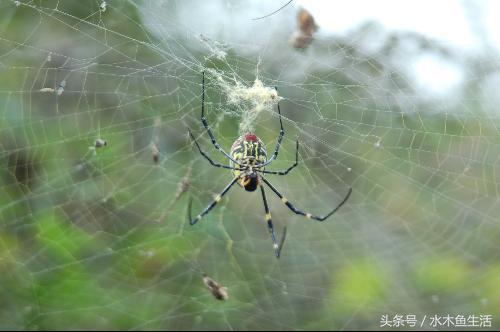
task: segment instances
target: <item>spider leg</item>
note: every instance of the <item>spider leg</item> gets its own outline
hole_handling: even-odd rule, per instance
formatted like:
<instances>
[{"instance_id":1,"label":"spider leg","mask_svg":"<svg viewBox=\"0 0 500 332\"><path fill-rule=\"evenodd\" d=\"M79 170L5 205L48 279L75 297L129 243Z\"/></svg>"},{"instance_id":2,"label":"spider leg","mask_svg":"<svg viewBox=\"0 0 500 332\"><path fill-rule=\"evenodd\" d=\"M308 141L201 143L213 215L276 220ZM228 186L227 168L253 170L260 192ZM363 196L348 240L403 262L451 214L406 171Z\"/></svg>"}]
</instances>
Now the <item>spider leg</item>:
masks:
<instances>
[{"instance_id":1,"label":"spider leg","mask_svg":"<svg viewBox=\"0 0 500 332\"><path fill-rule=\"evenodd\" d=\"M261 164L256 165L256 167L264 167L272 162L278 155L279 149L281 145L284 135L285 134L282 122L282 118L279 105L279 101L277 105L279 115L280 127L280 132L278 137L276 146L273 154L270 159L265 162ZM277 87L275 87L275 88L277 92Z\"/></svg>"},{"instance_id":2,"label":"spider leg","mask_svg":"<svg viewBox=\"0 0 500 332\"><path fill-rule=\"evenodd\" d=\"M257 170L260 172L264 174L286 175L294 168L298 165L298 154L299 142L297 139L296 144L296 148L295 163L287 169L283 171L277 171L261 170Z\"/></svg>"},{"instance_id":3,"label":"spider leg","mask_svg":"<svg viewBox=\"0 0 500 332\"><path fill-rule=\"evenodd\" d=\"M203 151L202 150L199 144L194 136L190 130L188 129L189 134L192 139L197 147L201 155L205 157L210 163L212 165L217 167L221 167L226 169L237 170L243 170L246 168L238 168L222 164L215 162Z\"/></svg>"},{"instance_id":4,"label":"spider leg","mask_svg":"<svg viewBox=\"0 0 500 332\"><path fill-rule=\"evenodd\" d=\"M203 70L202 75L203 75L202 82L202 104L201 119L202 123L210 137L212 143L217 150L218 150L234 163L238 165L243 166L239 162L233 159L228 153L224 151L216 141L215 137L210 128L206 119L204 111L205 89L205 73Z\"/></svg>"},{"instance_id":5,"label":"spider leg","mask_svg":"<svg viewBox=\"0 0 500 332\"><path fill-rule=\"evenodd\" d=\"M275 255L278 259L280 256L281 250L285 240L286 236L286 227L285 227L283 232L284 232L279 244L277 242L275 234L271 215L265 193L264 187L260 185L263 200L264 204L265 214L265 218L267 222L268 229L272 239L273 243L273 247L275 252Z\"/></svg>"},{"instance_id":6,"label":"spider leg","mask_svg":"<svg viewBox=\"0 0 500 332\"><path fill-rule=\"evenodd\" d=\"M198 215L193 219L191 215L192 200L191 198L188 204L188 216L190 223L190 225L193 225L197 223L202 217L210 212L222 198L236 182L239 178L235 177L222 191L219 195L217 195L213 201Z\"/></svg>"},{"instance_id":7,"label":"spider leg","mask_svg":"<svg viewBox=\"0 0 500 332\"><path fill-rule=\"evenodd\" d=\"M323 221L329 217L339 209L348 199L352 192L352 188L350 188L347 194L341 202L330 212L324 216L317 216L300 210L294 207L294 205L287 200L269 181L262 177L262 179L270 188L282 201L288 208L296 214L305 216L307 218L316 220Z\"/></svg>"}]
</instances>

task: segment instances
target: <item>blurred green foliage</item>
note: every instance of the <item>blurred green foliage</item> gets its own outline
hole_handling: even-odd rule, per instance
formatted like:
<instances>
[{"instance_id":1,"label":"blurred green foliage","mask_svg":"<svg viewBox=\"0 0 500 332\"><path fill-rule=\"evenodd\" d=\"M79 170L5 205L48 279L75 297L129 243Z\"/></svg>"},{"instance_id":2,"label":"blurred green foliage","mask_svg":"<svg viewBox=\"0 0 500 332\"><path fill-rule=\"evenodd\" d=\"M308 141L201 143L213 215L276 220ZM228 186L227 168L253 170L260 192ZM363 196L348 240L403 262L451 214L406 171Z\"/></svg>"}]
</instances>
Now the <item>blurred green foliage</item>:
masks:
<instances>
[{"instance_id":1,"label":"blurred green foliage","mask_svg":"<svg viewBox=\"0 0 500 332\"><path fill-rule=\"evenodd\" d=\"M6 329L350 329L379 329L381 315L492 315L495 328L500 314L500 284L498 202L498 119L484 114L476 90L470 85L457 111L435 112L433 104L415 97L416 112L403 112L395 103L384 109L372 96L381 94L417 96L399 70L389 64L391 43L377 58L361 54L357 47L342 40L315 40L316 51L346 58L342 70L310 72L306 80L283 87L287 135L277 168L293 159L293 141L298 135L304 147L300 154L304 164L289 178L273 180L303 206L321 211L349 185L354 188L353 198L333 222L313 226L291 215L276 202L271 204L279 226L290 218L290 233L282 259L275 262L263 224L255 221L263 214L258 197L250 200L235 188L227 200L194 229L186 227L185 212L188 194L194 197L195 208L200 209L230 176L207 166L191 147L184 129L189 126L199 133L199 64L224 71L235 67L246 82L253 81L256 64L230 50L226 61L210 60L189 40L154 39L140 14L142 3L114 2L101 17L97 2L44 1L19 5L7 1L0 3L0 329ZM229 146L237 133L238 118L228 117L220 123L214 114L226 107L219 91L209 82L207 96L210 118L223 146ZM217 302L200 281L204 271L229 289L229 301ZM393 91L381 90L352 78L361 72L374 82L386 71L392 72ZM273 116L262 119L259 135L267 142L274 142L278 127ZM190 192L176 198L179 184L191 165L193 169ZM150 146L158 133L162 164L153 165ZM281 67L271 63L263 71L271 86ZM67 82L61 95L39 92L43 88L57 88L63 79ZM105 138L109 144L104 148L92 149L96 138ZM313 97L314 106L301 111ZM174 61L176 55L187 60L180 64ZM379 137L383 148L373 148ZM341 165L349 165L353 171L347 171Z\"/></svg>"}]
</instances>

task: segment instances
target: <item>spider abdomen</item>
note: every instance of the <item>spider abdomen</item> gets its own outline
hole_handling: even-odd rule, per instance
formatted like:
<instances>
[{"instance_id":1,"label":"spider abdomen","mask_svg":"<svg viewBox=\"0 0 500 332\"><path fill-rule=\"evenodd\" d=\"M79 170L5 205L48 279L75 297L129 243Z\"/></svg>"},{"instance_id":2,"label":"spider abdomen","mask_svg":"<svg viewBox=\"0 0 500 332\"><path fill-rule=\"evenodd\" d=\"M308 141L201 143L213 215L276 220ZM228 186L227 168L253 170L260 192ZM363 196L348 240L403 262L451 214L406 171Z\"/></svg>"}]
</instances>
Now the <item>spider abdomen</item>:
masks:
<instances>
[{"instance_id":1,"label":"spider abdomen","mask_svg":"<svg viewBox=\"0 0 500 332\"><path fill-rule=\"evenodd\" d=\"M263 143L256 135L249 133L239 136L232 145L230 154L233 159L243 165L248 166L252 166L264 163L267 159L266 149ZM246 175L242 176L238 165L236 165L232 162L229 164L236 169L233 172L234 177L241 177L238 183L248 191L254 191L258 186L260 180L258 175L253 171Z\"/></svg>"}]
</instances>

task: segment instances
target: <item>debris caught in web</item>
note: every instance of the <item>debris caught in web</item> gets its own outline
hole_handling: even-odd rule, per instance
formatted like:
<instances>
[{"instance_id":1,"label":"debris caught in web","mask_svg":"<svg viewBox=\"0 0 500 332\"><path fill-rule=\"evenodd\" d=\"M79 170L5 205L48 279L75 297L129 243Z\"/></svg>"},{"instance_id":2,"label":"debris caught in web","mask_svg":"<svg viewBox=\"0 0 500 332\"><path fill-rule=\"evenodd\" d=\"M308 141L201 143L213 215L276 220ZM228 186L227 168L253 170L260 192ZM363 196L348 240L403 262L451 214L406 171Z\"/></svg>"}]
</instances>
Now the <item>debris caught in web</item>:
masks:
<instances>
[{"instance_id":1,"label":"debris caught in web","mask_svg":"<svg viewBox=\"0 0 500 332\"><path fill-rule=\"evenodd\" d=\"M226 287L224 287L211 278L204 274L203 277L203 282L207 288L217 300L219 300L223 301L228 300L229 296L228 295L228 291Z\"/></svg>"},{"instance_id":2,"label":"debris caught in web","mask_svg":"<svg viewBox=\"0 0 500 332\"><path fill-rule=\"evenodd\" d=\"M95 148L99 148L107 146L107 141L103 139L99 138L95 140L94 146Z\"/></svg>"},{"instance_id":3,"label":"debris caught in web","mask_svg":"<svg viewBox=\"0 0 500 332\"><path fill-rule=\"evenodd\" d=\"M295 48L299 49L303 49L307 48L312 41L314 33L317 31L318 27L315 22L314 17L305 9L301 8L297 16L297 30L293 34L290 40L291 45Z\"/></svg>"},{"instance_id":4,"label":"debris caught in web","mask_svg":"<svg viewBox=\"0 0 500 332\"><path fill-rule=\"evenodd\" d=\"M151 144L151 151L153 162L158 165L160 158L160 151L158 147L160 138L161 117L156 117L154 121L153 134L153 136Z\"/></svg>"},{"instance_id":5,"label":"debris caught in web","mask_svg":"<svg viewBox=\"0 0 500 332\"><path fill-rule=\"evenodd\" d=\"M185 175L181 180L178 185L178 188L175 197L175 201L177 201L181 196L184 193L189 189L190 183L191 172L192 170L191 166L189 166L187 171Z\"/></svg>"},{"instance_id":6,"label":"debris caught in web","mask_svg":"<svg viewBox=\"0 0 500 332\"><path fill-rule=\"evenodd\" d=\"M61 82L56 90L56 95L58 96L62 95L62 94L64 91L64 89L66 85L66 81L64 80L62 81Z\"/></svg>"},{"instance_id":7,"label":"debris caught in web","mask_svg":"<svg viewBox=\"0 0 500 332\"><path fill-rule=\"evenodd\" d=\"M107 146L108 145L107 141L101 138L97 138L92 145L88 147L89 151L91 152L92 156L95 156L97 154L97 150Z\"/></svg>"},{"instance_id":8,"label":"debris caught in web","mask_svg":"<svg viewBox=\"0 0 500 332\"><path fill-rule=\"evenodd\" d=\"M101 12L105 12L107 8L107 4L106 1L102 1L99 7L99 8Z\"/></svg>"},{"instance_id":9,"label":"debris caught in web","mask_svg":"<svg viewBox=\"0 0 500 332\"><path fill-rule=\"evenodd\" d=\"M177 191L174 198L167 208L166 207L165 211L160 217L158 221L159 222L163 221L168 215L171 211L174 206L179 200L184 193L187 192L190 186L190 182L192 170L192 164L190 164L183 178L179 182L177 187Z\"/></svg>"},{"instance_id":10,"label":"debris caught in web","mask_svg":"<svg viewBox=\"0 0 500 332\"><path fill-rule=\"evenodd\" d=\"M155 164L158 164L159 162L160 152L156 144L157 143L153 143L152 142L151 147L152 158Z\"/></svg>"},{"instance_id":11,"label":"debris caught in web","mask_svg":"<svg viewBox=\"0 0 500 332\"><path fill-rule=\"evenodd\" d=\"M214 70L207 69L206 71L211 73L216 80L218 84L224 91L227 96L227 100L228 104L235 105L241 110L240 133L253 132L256 119L262 111L266 110L270 111L283 98L278 95L278 92L274 86L267 86L259 79L258 68L256 74L256 78L252 86L247 86L235 77L234 82L226 81L224 77L218 72Z\"/></svg>"}]
</instances>

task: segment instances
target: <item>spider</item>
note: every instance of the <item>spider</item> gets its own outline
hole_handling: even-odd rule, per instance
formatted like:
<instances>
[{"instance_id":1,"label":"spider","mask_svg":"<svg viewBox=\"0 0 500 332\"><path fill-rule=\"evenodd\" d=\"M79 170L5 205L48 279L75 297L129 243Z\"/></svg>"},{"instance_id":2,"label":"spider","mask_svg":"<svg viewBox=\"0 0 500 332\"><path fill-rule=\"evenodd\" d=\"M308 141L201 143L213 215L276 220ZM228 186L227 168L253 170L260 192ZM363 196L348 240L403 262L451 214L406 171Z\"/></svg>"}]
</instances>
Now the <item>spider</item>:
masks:
<instances>
[{"instance_id":1,"label":"spider","mask_svg":"<svg viewBox=\"0 0 500 332\"><path fill-rule=\"evenodd\" d=\"M191 215L192 200L189 201L188 208L188 217L191 225L196 224L200 219L211 211L236 182L244 189L249 192L254 192L258 187L261 190L268 230L272 239L275 256L279 258L286 235L286 227L284 228L283 235L279 243L277 242L271 215L263 183L271 189L291 211L298 215L302 215L309 219L313 219L321 222L325 220L338 210L347 200L352 192L352 187L344 198L334 209L324 216L319 216L308 213L298 209L273 186L263 175L265 174L286 175L294 168L298 165L298 156L299 140L296 141L295 163L287 169L282 171L265 170L265 167L272 163L276 159L285 133L283 127L279 102L277 105L280 124L280 130L275 149L272 156L268 159L266 149L262 141L254 133L246 133L236 139L231 147L230 154L224 151L217 142L207 122L204 109L205 83L204 73L203 71L202 91L201 121L211 139L213 146L225 156L229 161L229 165L220 164L212 160L202 149L190 130L188 129L189 134L202 156L209 161L212 166L228 169L232 171L233 179L214 199L204 210L193 219Z\"/></svg>"}]
</instances>

